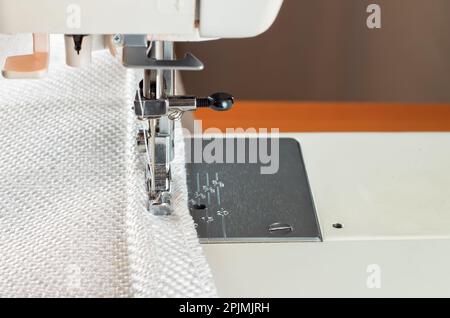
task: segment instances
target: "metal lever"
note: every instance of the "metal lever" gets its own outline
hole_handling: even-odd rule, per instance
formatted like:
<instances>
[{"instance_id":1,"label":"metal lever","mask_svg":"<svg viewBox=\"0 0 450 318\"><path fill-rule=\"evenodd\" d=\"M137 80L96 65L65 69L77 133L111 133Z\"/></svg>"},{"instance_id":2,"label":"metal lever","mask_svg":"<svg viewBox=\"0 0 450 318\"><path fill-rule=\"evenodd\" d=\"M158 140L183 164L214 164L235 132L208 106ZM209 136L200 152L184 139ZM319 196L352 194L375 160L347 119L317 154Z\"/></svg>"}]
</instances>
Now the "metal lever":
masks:
<instances>
[{"instance_id":1,"label":"metal lever","mask_svg":"<svg viewBox=\"0 0 450 318\"><path fill-rule=\"evenodd\" d=\"M177 60L159 60L152 58L147 57L147 47L129 46L125 46L123 49L123 65L128 68L135 68L153 70L168 70L191 71L199 71L203 70L204 66L202 62L191 53L187 53L183 59Z\"/></svg>"},{"instance_id":2,"label":"metal lever","mask_svg":"<svg viewBox=\"0 0 450 318\"><path fill-rule=\"evenodd\" d=\"M197 98L194 96L172 96L167 99L147 99L143 96L143 92L142 90L136 94L135 103L135 114L140 118L158 118L166 114L172 110L177 110L182 112L195 110L198 108L209 108L216 111L226 111L232 108L234 101L234 97L230 94L221 92L213 94L211 96L203 98Z\"/></svg>"}]
</instances>

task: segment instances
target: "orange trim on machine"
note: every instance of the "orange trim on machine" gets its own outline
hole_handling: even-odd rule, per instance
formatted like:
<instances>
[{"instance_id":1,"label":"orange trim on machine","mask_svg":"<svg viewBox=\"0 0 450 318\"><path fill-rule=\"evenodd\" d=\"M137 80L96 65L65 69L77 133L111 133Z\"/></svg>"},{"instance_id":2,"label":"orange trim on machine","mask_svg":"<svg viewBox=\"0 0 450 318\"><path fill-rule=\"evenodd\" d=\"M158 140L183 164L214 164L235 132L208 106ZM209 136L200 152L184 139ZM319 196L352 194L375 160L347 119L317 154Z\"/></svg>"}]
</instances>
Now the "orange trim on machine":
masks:
<instances>
[{"instance_id":1,"label":"orange trim on machine","mask_svg":"<svg viewBox=\"0 0 450 318\"><path fill-rule=\"evenodd\" d=\"M327 103L303 102L254 101L240 101L228 112L217 112L201 109L195 112L195 117L202 120L203 129L214 127L224 131L228 128L279 128L281 132L427 132L450 131L450 104L398 104L376 103Z\"/></svg>"}]
</instances>

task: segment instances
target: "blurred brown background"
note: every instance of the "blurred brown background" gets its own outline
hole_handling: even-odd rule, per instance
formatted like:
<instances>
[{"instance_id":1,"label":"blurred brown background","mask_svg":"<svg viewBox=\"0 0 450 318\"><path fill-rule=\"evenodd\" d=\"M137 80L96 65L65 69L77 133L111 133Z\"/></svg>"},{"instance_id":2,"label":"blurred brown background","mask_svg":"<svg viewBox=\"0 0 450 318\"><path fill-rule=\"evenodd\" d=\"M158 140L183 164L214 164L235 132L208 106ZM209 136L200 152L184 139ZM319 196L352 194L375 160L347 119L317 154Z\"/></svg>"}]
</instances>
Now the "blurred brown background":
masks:
<instances>
[{"instance_id":1,"label":"blurred brown background","mask_svg":"<svg viewBox=\"0 0 450 318\"><path fill-rule=\"evenodd\" d=\"M420 102L450 102L450 0L285 0L278 19L269 31L257 38L213 41L201 43L186 43L178 46L178 52L192 51L205 62L206 68L203 72L183 72L184 84L188 93L203 95L222 90L231 92L239 99L331 101ZM371 30L366 27L366 7L372 3L380 4L382 11L382 29Z\"/></svg>"}]
</instances>

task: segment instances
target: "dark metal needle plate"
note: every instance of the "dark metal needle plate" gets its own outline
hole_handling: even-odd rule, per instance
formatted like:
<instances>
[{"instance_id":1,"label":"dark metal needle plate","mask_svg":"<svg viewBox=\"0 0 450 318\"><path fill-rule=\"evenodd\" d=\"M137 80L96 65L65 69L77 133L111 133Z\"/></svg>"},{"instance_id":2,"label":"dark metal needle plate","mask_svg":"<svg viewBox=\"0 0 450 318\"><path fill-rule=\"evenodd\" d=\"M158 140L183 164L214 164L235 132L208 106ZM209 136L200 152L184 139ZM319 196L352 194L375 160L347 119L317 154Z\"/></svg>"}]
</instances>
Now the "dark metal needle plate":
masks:
<instances>
[{"instance_id":1,"label":"dark metal needle plate","mask_svg":"<svg viewBox=\"0 0 450 318\"><path fill-rule=\"evenodd\" d=\"M277 174L261 174L261 167L266 166L258 158L257 163L248 163L250 143L259 139L244 139L223 139L223 159L229 150L230 144L233 144L235 162L237 161L238 141L245 142L246 163L216 163L194 162L194 147L195 139L187 139L187 179L189 198L189 208L196 224L198 234L202 243L257 242L321 241L320 229L299 143L295 139L279 138L279 168ZM196 139L203 149L213 141ZM269 155L271 152L269 139Z\"/></svg>"}]
</instances>

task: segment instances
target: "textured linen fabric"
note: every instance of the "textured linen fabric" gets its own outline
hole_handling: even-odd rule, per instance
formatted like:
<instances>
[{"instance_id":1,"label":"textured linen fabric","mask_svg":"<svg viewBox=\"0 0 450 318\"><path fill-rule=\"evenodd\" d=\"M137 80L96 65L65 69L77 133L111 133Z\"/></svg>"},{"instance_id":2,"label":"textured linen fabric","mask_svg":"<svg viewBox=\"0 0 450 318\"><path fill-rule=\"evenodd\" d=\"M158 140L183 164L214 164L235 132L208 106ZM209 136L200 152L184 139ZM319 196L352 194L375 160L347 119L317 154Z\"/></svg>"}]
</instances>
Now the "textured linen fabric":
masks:
<instances>
[{"instance_id":1,"label":"textured linen fabric","mask_svg":"<svg viewBox=\"0 0 450 318\"><path fill-rule=\"evenodd\" d=\"M210 297L216 294L210 271L197 239L193 221L188 212L183 139L179 125L176 134L176 157L173 167L175 214L169 217L154 217L147 212L144 179L144 160L137 155L135 140L137 125L132 109L132 103L138 78L134 72L127 70L106 52L95 52L92 66L75 70L64 65L62 40L53 38L52 57L49 77L41 80L0 80L0 297ZM2 36L0 38L0 64L6 55L29 49L30 36Z\"/></svg>"}]
</instances>

